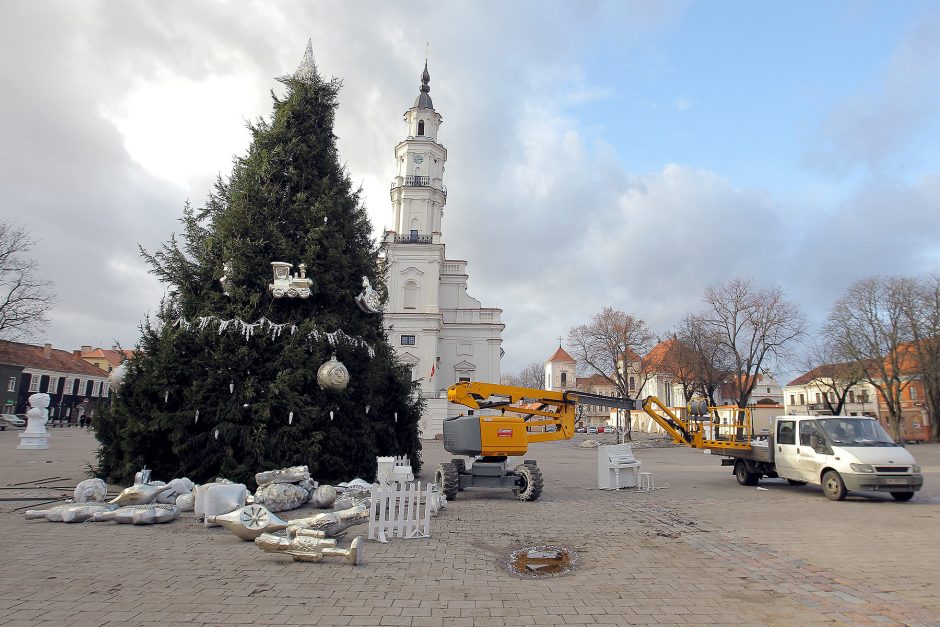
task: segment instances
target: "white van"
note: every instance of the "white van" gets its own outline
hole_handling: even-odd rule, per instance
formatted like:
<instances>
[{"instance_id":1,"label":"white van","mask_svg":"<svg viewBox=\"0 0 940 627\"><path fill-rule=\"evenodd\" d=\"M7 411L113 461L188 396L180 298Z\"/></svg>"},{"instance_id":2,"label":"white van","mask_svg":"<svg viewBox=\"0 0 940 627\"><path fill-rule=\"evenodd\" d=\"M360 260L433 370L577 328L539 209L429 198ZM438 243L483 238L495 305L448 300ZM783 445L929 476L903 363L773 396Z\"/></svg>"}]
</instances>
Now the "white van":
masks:
<instances>
[{"instance_id":1,"label":"white van","mask_svg":"<svg viewBox=\"0 0 940 627\"><path fill-rule=\"evenodd\" d=\"M781 416L774 419L774 431L765 446L734 452L723 450L717 454L733 457L734 475L742 485L756 485L762 476L783 478L793 485L810 484L820 485L825 495L832 500L843 500L849 491L860 490L888 491L895 500L908 501L923 485L923 473L911 453L892 439L877 420L869 417L839 416Z\"/></svg>"}]
</instances>

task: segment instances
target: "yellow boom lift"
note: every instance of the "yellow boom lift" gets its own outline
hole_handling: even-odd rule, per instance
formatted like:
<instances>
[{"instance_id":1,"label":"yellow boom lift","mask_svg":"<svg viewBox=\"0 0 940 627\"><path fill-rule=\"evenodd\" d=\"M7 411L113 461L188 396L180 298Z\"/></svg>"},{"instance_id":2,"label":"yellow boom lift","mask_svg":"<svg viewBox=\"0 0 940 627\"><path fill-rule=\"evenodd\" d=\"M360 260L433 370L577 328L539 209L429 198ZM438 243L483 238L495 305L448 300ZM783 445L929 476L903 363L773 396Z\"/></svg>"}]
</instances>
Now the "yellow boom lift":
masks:
<instances>
[{"instance_id":1,"label":"yellow boom lift","mask_svg":"<svg viewBox=\"0 0 940 627\"><path fill-rule=\"evenodd\" d=\"M448 401L471 408L469 414L446 419L443 426L445 450L454 455L475 457L471 467L467 468L462 458L440 464L435 474L435 480L449 501L456 498L458 490L470 488L512 488L519 500L534 501L540 496L543 484L541 473L534 460L527 460L510 470L508 457L525 455L530 443L570 439L574 435L576 406L580 402L607 407L631 410L636 406L633 400L574 391L551 391L479 382L463 382L448 388ZM478 410L500 411L495 415L473 415Z\"/></svg>"}]
</instances>

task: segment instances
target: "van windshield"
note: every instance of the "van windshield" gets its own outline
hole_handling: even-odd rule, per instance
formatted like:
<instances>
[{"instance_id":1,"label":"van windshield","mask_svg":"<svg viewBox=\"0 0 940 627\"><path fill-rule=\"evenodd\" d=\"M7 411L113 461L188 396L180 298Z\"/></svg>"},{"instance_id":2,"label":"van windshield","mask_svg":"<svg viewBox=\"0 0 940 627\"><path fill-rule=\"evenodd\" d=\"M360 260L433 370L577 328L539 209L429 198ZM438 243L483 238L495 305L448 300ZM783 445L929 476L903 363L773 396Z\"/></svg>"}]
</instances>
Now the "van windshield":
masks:
<instances>
[{"instance_id":1,"label":"van windshield","mask_svg":"<svg viewBox=\"0 0 940 627\"><path fill-rule=\"evenodd\" d=\"M817 420L819 424L832 444L844 446L898 446L884 429L878 421L872 419L839 417Z\"/></svg>"}]
</instances>

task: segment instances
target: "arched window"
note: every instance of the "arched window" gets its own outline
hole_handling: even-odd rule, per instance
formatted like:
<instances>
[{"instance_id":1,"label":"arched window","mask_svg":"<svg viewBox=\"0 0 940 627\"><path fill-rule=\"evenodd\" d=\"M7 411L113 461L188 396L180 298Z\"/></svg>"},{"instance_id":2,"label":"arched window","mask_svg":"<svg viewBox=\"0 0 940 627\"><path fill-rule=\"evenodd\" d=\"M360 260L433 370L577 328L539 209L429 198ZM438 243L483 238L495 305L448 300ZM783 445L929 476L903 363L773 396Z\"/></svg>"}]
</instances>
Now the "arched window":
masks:
<instances>
[{"instance_id":1,"label":"arched window","mask_svg":"<svg viewBox=\"0 0 940 627\"><path fill-rule=\"evenodd\" d=\"M403 305L404 309L416 309L417 303L418 289L417 282L410 280L404 284L404 303Z\"/></svg>"},{"instance_id":2,"label":"arched window","mask_svg":"<svg viewBox=\"0 0 940 627\"><path fill-rule=\"evenodd\" d=\"M561 374L561 385L564 386L565 386L567 382L566 379L567 379L566 374L567 373L563 372Z\"/></svg>"},{"instance_id":3,"label":"arched window","mask_svg":"<svg viewBox=\"0 0 940 627\"><path fill-rule=\"evenodd\" d=\"M635 386L635 379L632 375L629 378L629 390L631 391L635 391L636 387Z\"/></svg>"},{"instance_id":4,"label":"arched window","mask_svg":"<svg viewBox=\"0 0 940 627\"><path fill-rule=\"evenodd\" d=\"M424 120L419 120L418 122L418 126L417 135L419 136L423 136L425 127Z\"/></svg>"}]
</instances>

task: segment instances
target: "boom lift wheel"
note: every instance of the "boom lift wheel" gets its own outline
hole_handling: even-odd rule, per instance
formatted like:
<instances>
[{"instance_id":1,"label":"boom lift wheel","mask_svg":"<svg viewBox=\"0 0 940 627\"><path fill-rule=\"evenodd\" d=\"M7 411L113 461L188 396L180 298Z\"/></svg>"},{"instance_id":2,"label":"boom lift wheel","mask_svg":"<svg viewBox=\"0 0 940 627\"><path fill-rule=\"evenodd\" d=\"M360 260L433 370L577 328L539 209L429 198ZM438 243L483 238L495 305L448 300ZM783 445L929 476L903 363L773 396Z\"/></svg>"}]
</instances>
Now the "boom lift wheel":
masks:
<instances>
[{"instance_id":1,"label":"boom lift wheel","mask_svg":"<svg viewBox=\"0 0 940 627\"><path fill-rule=\"evenodd\" d=\"M435 473L435 483L449 502L453 500L457 497L459 480L457 468L451 463L440 463Z\"/></svg>"},{"instance_id":2,"label":"boom lift wheel","mask_svg":"<svg viewBox=\"0 0 940 627\"><path fill-rule=\"evenodd\" d=\"M514 473L519 477L518 482L518 487L513 489L514 493L519 501L533 501L539 498L543 487L543 481L540 469L533 463L531 464L528 463L519 465L514 469Z\"/></svg>"},{"instance_id":3,"label":"boom lift wheel","mask_svg":"<svg viewBox=\"0 0 940 627\"><path fill-rule=\"evenodd\" d=\"M464 459L460 458L453 458L451 463L456 469L458 474L466 474L466 464ZM458 481L458 491L463 491L463 488L459 486L459 479Z\"/></svg>"},{"instance_id":4,"label":"boom lift wheel","mask_svg":"<svg viewBox=\"0 0 940 627\"><path fill-rule=\"evenodd\" d=\"M734 473L737 480L740 485L749 486L754 486L758 484L759 479L759 475L748 470L746 462L739 459L735 464L734 469Z\"/></svg>"},{"instance_id":5,"label":"boom lift wheel","mask_svg":"<svg viewBox=\"0 0 940 627\"><path fill-rule=\"evenodd\" d=\"M900 502L908 501L914 496L914 492L890 492L891 496L896 500Z\"/></svg>"}]
</instances>

